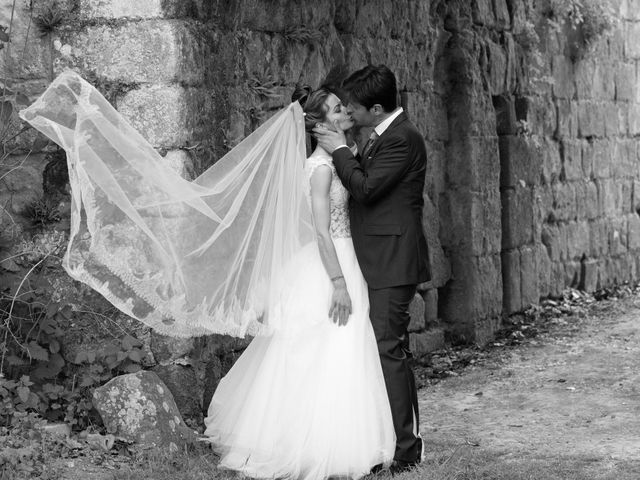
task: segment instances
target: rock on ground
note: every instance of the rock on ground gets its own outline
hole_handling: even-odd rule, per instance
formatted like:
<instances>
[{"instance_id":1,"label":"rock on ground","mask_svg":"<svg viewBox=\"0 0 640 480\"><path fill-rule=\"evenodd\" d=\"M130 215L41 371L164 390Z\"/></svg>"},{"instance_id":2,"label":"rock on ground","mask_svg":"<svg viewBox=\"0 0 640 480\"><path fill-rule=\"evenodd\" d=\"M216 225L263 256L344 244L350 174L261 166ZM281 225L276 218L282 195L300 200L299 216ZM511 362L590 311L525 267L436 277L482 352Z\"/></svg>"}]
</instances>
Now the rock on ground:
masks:
<instances>
[{"instance_id":1,"label":"rock on ground","mask_svg":"<svg viewBox=\"0 0 640 480\"><path fill-rule=\"evenodd\" d=\"M127 441L132 441L148 447L167 447L171 450L176 450L181 446L195 441L195 432L186 426L178 410L172 395L167 387L154 372L141 371L136 373L123 375L116 377L103 386L96 389L93 398L94 406L99 412L108 431Z\"/></svg>"}]
</instances>

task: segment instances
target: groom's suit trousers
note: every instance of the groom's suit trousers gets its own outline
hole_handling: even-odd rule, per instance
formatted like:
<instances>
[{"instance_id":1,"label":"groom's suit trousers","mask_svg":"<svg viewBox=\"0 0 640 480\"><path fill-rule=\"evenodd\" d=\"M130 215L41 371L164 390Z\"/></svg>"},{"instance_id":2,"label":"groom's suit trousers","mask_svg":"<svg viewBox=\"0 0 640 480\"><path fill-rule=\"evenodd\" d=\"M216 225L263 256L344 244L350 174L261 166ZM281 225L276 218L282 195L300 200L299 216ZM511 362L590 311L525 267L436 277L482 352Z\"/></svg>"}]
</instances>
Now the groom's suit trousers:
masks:
<instances>
[{"instance_id":1,"label":"groom's suit trousers","mask_svg":"<svg viewBox=\"0 0 640 480\"><path fill-rule=\"evenodd\" d=\"M383 373L389 398L396 436L396 448L394 459L411 463L421 460L422 442L418 436L419 424L417 393L414 374L409 363L411 356L407 329L410 320L409 306L416 292L416 284L378 289L369 288L370 318L378 345Z\"/></svg>"}]
</instances>

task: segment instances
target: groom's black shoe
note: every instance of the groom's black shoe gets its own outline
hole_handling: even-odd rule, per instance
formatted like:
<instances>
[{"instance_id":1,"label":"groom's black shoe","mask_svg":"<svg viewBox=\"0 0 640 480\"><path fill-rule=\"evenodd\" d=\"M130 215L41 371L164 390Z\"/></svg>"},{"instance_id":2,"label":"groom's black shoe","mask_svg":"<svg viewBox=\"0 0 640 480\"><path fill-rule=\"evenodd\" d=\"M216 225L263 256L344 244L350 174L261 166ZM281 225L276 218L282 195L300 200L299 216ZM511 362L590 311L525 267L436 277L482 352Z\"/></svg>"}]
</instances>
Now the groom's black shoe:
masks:
<instances>
[{"instance_id":1,"label":"groom's black shoe","mask_svg":"<svg viewBox=\"0 0 640 480\"><path fill-rule=\"evenodd\" d=\"M390 466L389 470L392 476L407 472L411 470L417 466L419 462L407 462L399 460L394 460Z\"/></svg>"}]
</instances>

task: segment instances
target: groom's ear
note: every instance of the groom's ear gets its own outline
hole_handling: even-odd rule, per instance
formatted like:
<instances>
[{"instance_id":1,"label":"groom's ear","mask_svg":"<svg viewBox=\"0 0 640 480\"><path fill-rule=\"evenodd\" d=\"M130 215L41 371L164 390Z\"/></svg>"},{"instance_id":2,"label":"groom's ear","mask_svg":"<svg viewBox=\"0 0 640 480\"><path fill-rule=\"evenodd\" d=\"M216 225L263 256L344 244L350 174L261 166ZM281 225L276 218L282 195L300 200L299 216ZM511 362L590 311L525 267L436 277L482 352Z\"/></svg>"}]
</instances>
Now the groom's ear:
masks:
<instances>
[{"instance_id":1,"label":"groom's ear","mask_svg":"<svg viewBox=\"0 0 640 480\"><path fill-rule=\"evenodd\" d=\"M383 107L379 104L375 104L371 107L370 111L375 115L379 115L384 113L384 111Z\"/></svg>"}]
</instances>

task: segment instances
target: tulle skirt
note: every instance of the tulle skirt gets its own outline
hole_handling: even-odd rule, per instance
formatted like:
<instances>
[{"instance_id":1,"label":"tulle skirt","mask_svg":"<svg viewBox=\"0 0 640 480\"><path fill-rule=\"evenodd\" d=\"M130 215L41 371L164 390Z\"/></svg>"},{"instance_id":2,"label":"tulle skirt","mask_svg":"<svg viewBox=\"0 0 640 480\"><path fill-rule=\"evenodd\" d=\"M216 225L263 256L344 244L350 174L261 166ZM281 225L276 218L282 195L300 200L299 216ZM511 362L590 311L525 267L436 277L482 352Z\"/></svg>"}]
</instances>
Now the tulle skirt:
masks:
<instances>
[{"instance_id":1,"label":"tulle skirt","mask_svg":"<svg viewBox=\"0 0 640 480\"><path fill-rule=\"evenodd\" d=\"M287 292L283 296L277 331L268 336L256 337L219 384L209 407L205 434L221 456L220 467L235 470L256 478L324 479L331 476L358 478L369 473L372 466L392 461L395 448L395 437L389 404L375 339L368 315L369 309L367 287L358 265L350 238L333 239L352 303L353 312L346 326L337 326L328 317L332 287L320 259L317 244L311 244L304 248L288 272Z\"/></svg>"}]
</instances>

